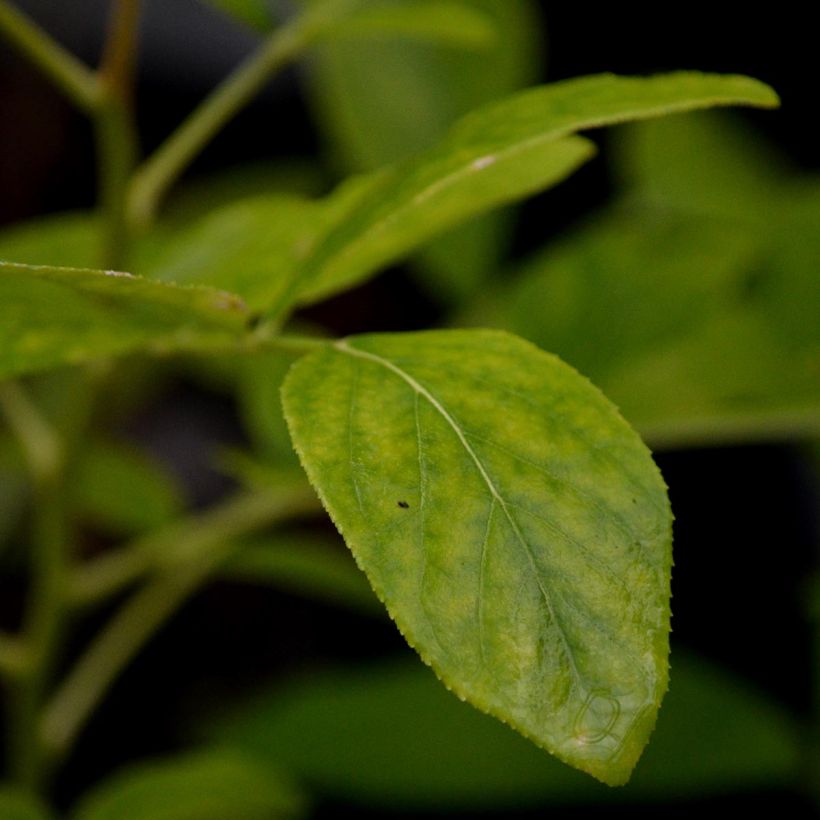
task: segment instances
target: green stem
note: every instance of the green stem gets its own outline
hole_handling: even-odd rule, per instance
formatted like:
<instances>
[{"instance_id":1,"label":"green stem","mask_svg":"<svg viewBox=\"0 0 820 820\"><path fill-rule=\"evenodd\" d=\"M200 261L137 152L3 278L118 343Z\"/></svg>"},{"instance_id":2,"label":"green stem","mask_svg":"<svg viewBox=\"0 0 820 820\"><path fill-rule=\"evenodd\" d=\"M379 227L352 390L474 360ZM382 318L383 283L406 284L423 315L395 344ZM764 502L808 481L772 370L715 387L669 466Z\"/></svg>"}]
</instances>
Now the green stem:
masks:
<instances>
[{"instance_id":1,"label":"green stem","mask_svg":"<svg viewBox=\"0 0 820 820\"><path fill-rule=\"evenodd\" d=\"M59 472L64 459L63 445L57 432L30 399L24 389L13 381L0 384L0 407L11 429L19 442L35 484L42 485L50 483Z\"/></svg>"},{"instance_id":2,"label":"green stem","mask_svg":"<svg viewBox=\"0 0 820 820\"><path fill-rule=\"evenodd\" d=\"M280 501L266 492L250 496L241 495L199 515L170 525L159 531L137 539L76 569L69 579L67 595L71 602L78 605L86 605L109 597L153 571L166 570L185 563L186 558L209 551L223 542L281 519L283 515ZM290 514L294 515L319 509L319 502L305 483L279 490L282 496L298 500Z\"/></svg>"},{"instance_id":3,"label":"green stem","mask_svg":"<svg viewBox=\"0 0 820 820\"><path fill-rule=\"evenodd\" d=\"M137 139L132 110L134 79L141 0L120 0L113 5L108 36L99 75L102 94L101 103L94 115L94 121L99 160L99 205L104 229L101 263L104 268L125 268L130 235L126 219L127 192L137 160Z\"/></svg>"},{"instance_id":4,"label":"green stem","mask_svg":"<svg viewBox=\"0 0 820 820\"><path fill-rule=\"evenodd\" d=\"M90 645L63 682L44 712L41 727L42 742L51 754L58 757L66 753L113 682L150 638L198 587L204 583L238 544L241 536L261 527L314 508L316 504L315 496L306 487L289 493L259 493L240 496L220 508L191 521L184 527L175 529L176 549L175 565L162 571L127 601Z\"/></svg>"},{"instance_id":5,"label":"green stem","mask_svg":"<svg viewBox=\"0 0 820 820\"><path fill-rule=\"evenodd\" d=\"M5 0L0 0L0 31L12 44L47 76L81 109L87 112L93 112L97 109L100 99L100 88L96 74L65 49L25 15L18 11Z\"/></svg>"},{"instance_id":6,"label":"green stem","mask_svg":"<svg viewBox=\"0 0 820 820\"><path fill-rule=\"evenodd\" d=\"M321 14L303 13L284 25L275 32L194 110L185 121L135 174L129 196L128 218L131 225L138 228L149 225L154 218L161 199L190 163L233 117L253 98L275 73L299 56L328 26L350 2L334 2L332 12L326 10Z\"/></svg>"}]
</instances>

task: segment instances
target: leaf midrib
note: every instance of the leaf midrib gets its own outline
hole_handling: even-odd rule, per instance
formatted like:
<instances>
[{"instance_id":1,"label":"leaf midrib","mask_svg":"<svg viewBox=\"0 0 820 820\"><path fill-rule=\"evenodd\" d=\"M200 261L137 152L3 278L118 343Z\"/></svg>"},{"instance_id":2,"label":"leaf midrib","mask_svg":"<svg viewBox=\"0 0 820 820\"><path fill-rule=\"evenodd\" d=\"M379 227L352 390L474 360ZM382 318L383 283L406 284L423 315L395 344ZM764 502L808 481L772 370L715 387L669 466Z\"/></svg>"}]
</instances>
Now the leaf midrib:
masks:
<instances>
[{"instance_id":1,"label":"leaf midrib","mask_svg":"<svg viewBox=\"0 0 820 820\"><path fill-rule=\"evenodd\" d=\"M333 345L339 351L350 356L367 360L386 368L405 382L416 394L421 396L437 411L453 430L478 470L492 497L502 510L515 536L527 556L535 580L541 593L552 623L555 627L575 681L576 685L582 693L585 689L570 645L560 621L557 616L549 593L543 584L538 574L533 553L504 500L477 454L470 445L460 427L442 404L420 383L409 374L389 360L370 352L352 347L347 340L340 340Z\"/></svg>"}]
</instances>

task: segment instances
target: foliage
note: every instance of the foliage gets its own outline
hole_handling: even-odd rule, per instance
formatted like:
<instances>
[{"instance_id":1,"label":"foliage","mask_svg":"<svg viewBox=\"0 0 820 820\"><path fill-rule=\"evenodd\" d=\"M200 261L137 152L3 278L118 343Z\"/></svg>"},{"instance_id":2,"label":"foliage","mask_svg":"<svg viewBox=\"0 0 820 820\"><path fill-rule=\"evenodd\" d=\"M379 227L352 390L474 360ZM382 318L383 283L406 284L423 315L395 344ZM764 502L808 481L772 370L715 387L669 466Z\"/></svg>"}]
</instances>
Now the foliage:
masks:
<instances>
[{"instance_id":1,"label":"foliage","mask_svg":"<svg viewBox=\"0 0 820 820\"><path fill-rule=\"evenodd\" d=\"M753 78L686 71L646 77L592 76L525 88L537 75L538 14L525 0L312 0L282 21L261 0L207 0L261 34L258 49L150 156L139 164L131 103L139 1L114 0L109 43L99 72L88 69L4 0L0 0L0 30L89 116L98 136L102 207L11 227L0 238L0 546L22 562L29 579L22 631L0 635L9 740L9 786L0 791L2 816L46 817L50 774L66 761L85 725L129 662L190 596L216 577L290 590L377 617L385 608L407 641L453 693L535 741L533 745L455 701L418 664L325 676L303 689L266 694L207 732L197 752L134 765L94 786L73 808L74 818L292 817L307 813L310 788L373 804L499 806L599 795L599 786L555 762L542 750L612 786L626 783L652 732L668 683L672 516L663 479L634 428L659 447L818 431L817 187L800 183L710 115L668 116L721 106L776 107L775 92ZM802 764L791 718L726 675L684 659L657 735L628 792L648 800L667 790L698 795L734 783L787 783ZM343 180L325 197L274 168L216 181L163 207L173 185L200 151L277 70L304 56L315 123ZM246 447L219 457L241 488L207 509L189 509L184 490L164 465L116 432L161 380L193 371L231 396L245 429ZM513 222L508 206L560 183L596 154L596 144L578 132L629 122L615 160L624 193L606 210L500 276ZM451 328L331 338L298 311L355 288L402 262L449 313ZM715 726L701 739L687 725L694 711L704 720L746 721L759 711L753 743ZM65 668L56 662L91 606L98 631ZM303 523L318 513L317 493L364 576L326 533ZM26 554L10 549L28 536Z\"/></svg>"}]
</instances>

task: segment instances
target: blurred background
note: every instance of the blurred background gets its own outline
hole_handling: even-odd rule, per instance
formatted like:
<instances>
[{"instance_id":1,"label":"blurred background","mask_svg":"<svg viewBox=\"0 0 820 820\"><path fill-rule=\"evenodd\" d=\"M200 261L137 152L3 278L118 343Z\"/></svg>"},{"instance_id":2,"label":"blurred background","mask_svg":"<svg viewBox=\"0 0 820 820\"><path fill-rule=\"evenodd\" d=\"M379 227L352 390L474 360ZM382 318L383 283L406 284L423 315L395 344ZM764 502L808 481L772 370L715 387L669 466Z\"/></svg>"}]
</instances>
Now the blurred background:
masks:
<instances>
[{"instance_id":1,"label":"blurred background","mask_svg":"<svg viewBox=\"0 0 820 820\"><path fill-rule=\"evenodd\" d=\"M118 682L56 785L61 805L122 763L178 750L214 736L240 743L297 776L315 797L315 817L536 817L559 808L567 817L605 803L636 816L681 816L694 810L757 808L810 817L819 773L809 747L817 742L818 493L818 423L777 403L792 388L799 408L820 382L816 357L807 372L791 373L803 354L794 342L759 354L758 339L740 335L733 351L746 357L709 359L704 383L686 381L703 356L728 338L722 323L642 360L641 369L623 366L601 327L660 310L627 287L583 304L586 318L561 331L563 291L553 271L576 270L594 290L599 267L666 263L679 246L685 261L748 258L740 287L755 296L766 291L770 266L789 265L800 271L796 297L772 297L794 336L816 341L820 205L814 113L818 67L813 31L800 4L781 4L764 15L732 14L709 3L655 7L541 2L520 5L521 15L509 31L509 75L527 84L604 71L639 74L683 68L747 74L773 85L784 105L776 112L740 111L594 134L601 154L570 179L480 232L491 235L463 282L440 286L450 244L431 247L425 264L396 267L356 290L304 312L303 319L339 333L476 323L509 326L560 354L600 384L653 444L676 513L671 688L654 737L631 785L611 791L548 760L505 728L459 704L414 659L392 624L365 602L360 611L317 602L288 591L223 579L192 599ZM344 173L382 164L421 147L447 120L481 101L481 90L453 87L453 99L408 101L396 93L419 63L433 79L462 71L454 58L374 48L372 54L326 53L282 75L211 144L185 178L191 202L203 196L197 182L210 177L254 194L269 180L310 193L325 193ZM95 198L93 141L88 125L30 67L0 43L0 225L8 229L38 216L91 207ZM213 86L257 44L261 35L200 0L146 0L137 107L142 149L151 152ZM204 506L223 496L234 480L215 466L222 448L247 446L248 432L229 390L193 365L168 374L117 422L117 432L165 464L189 505ZM98 59L109 3L16 0L61 42L92 64ZM724 417L710 411L748 393L776 422L733 434L685 420ZM8 549L0 610L11 620L21 597ZM381 86L362 102L338 103L369 65ZM773 226L772 253L745 245L763 225ZM705 291L690 297L698 316L714 309L715 293ZM409 118L389 122L391 94ZM330 527L314 524L309 535L332 540ZM78 647L98 622L92 617L76 640ZM669 410L668 396L681 400L681 411ZM358 117L358 137L350 135L350 117ZM727 383L738 395L716 396Z\"/></svg>"}]
</instances>

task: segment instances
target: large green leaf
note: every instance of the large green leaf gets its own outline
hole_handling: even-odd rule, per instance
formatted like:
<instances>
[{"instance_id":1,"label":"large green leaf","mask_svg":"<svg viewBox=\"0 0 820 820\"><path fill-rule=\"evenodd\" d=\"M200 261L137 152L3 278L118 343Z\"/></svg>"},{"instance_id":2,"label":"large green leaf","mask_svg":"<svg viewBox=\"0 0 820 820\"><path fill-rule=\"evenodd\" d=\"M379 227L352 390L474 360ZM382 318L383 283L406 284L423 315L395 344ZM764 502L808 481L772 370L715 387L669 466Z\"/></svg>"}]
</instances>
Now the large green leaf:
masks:
<instances>
[{"instance_id":1,"label":"large green leaf","mask_svg":"<svg viewBox=\"0 0 820 820\"><path fill-rule=\"evenodd\" d=\"M276 820L301 816L304 812L304 801L300 794L274 770L235 752L215 750L209 750L183 756L133 765L101 783L82 799L71 816L75 820L225 820Z\"/></svg>"},{"instance_id":2,"label":"large green leaf","mask_svg":"<svg viewBox=\"0 0 820 820\"><path fill-rule=\"evenodd\" d=\"M473 710L446 692L420 664L402 661L345 671L334 670L271 689L240 709L214 732L219 739L254 757L284 767L321 793L364 805L439 810L498 809L549 804L694 799L717 794L791 785L799 774L801 738L795 721L776 704L701 658L676 652L671 684L652 739L629 784L619 791L605 788L543 754L507 727Z\"/></svg>"},{"instance_id":3,"label":"large green leaf","mask_svg":"<svg viewBox=\"0 0 820 820\"><path fill-rule=\"evenodd\" d=\"M770 88L750 78L682 72L648 78L634 78L598 75L530 89L467 115L433 148L396 168L369 197L364 198L318 245L288 294L274 306L283 310L289 300L314 301L351 286L378 267L395 260L438 233L474 215L532 193L560 181L591 155L589 143L569 135L578 130L708 106L738 104L773 106L778 100Z\"/></svg>"},{"instance_id":4,"label":"large green leaf","mask_svg":"<svg viewBox=\"0 0 820 820\"><path fill-rule=\"evenodd\" d=\"M236 339L244 331L248 312L238 299L230 294L205 288L185 288L154 282L122 273L20 265L0 263L0 378L66 364L72 364L140 349L163 351L195 349Z\"/></svg>"},{"instance_id":5,"label":"large green leaf","mask_svg":"<svg viewBox=\"0 0 820 820\"><path fill-rule=\"evenodd\" d=\"M645 447L604 397L582 377L554 357L508 334L492 331L443 331L354 337L300 360L290 372L283 391L286 415L298 453L331 516L405 637L456 693L507 722L567 762L613 784L625 782L650 733L666 686L671 552L671 516L663 482Z\"/></svg>"}]
</instances>

